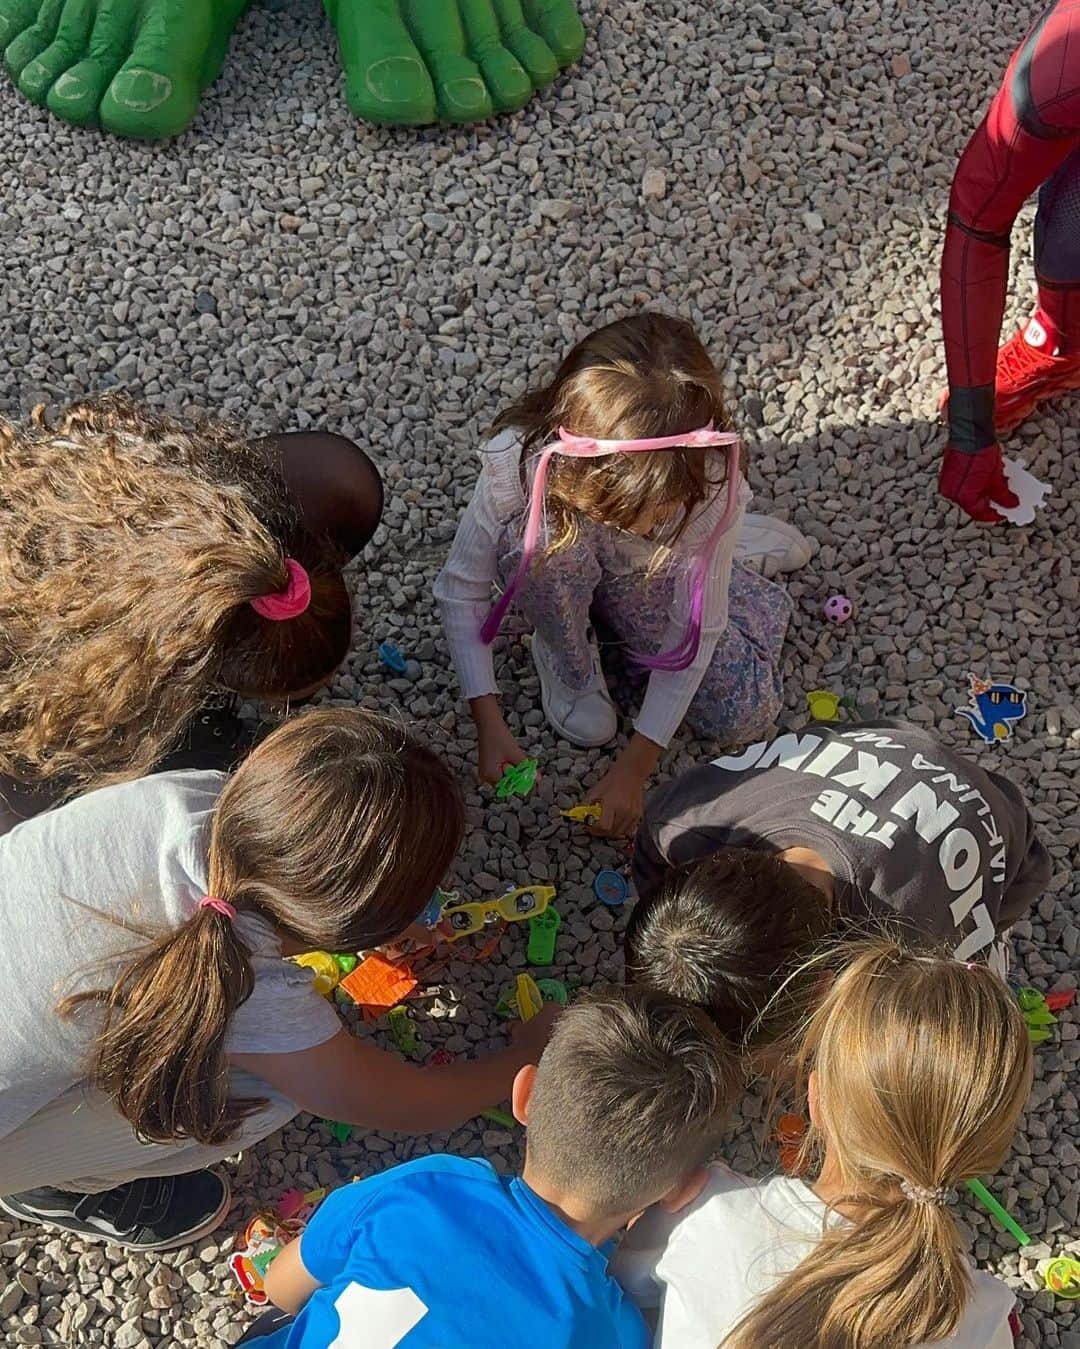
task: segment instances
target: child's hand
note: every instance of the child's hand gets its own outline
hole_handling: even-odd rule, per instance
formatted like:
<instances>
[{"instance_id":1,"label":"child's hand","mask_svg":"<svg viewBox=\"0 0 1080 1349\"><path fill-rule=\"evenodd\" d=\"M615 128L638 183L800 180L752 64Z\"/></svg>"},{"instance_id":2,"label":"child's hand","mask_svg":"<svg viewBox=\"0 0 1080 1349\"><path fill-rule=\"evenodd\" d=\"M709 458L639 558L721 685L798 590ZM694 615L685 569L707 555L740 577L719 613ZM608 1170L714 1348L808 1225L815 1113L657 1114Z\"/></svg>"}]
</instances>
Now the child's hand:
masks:
<instances>
[{"instance_id":1,"label":"child's hand","mask_svg":"<svg viewBox=\"0 0 1080 1349\"><path fill-rule=\"evenodd\" d=\"M482 782L494 784L500 780L506 764L518 764L527 757L512 734L493 696L489 695L485 698L473 701L473 713L478 733L478 774Z\"/></svg>"},{"instance_id":2,"label":"child's hand","mask_svg":"<svg viewBox=\"0 0 1080 1349\"><path fill-rule=\"evenodd\" d=\"M545 1003L541 1011L528 1022L515 1022L511 1028L511 1035L515 1049L527 1054L530 1062L536 1063L545 1048L553 1026L563 1009L559 1003Z\"/></svg>"},{"instance_id":3,"label":"child's hand","mask_svg":"<svg viewBox=\"0 0 1080 1349\"><path fill-rule=\"evenodd\" d=\"M600 818L591 828L590 832L597 836L624 838L632 838L635 834L643 812L645 781L633 773L619 768L618 762L589 794L603 808Z\"/></svg>"}]
</instances>

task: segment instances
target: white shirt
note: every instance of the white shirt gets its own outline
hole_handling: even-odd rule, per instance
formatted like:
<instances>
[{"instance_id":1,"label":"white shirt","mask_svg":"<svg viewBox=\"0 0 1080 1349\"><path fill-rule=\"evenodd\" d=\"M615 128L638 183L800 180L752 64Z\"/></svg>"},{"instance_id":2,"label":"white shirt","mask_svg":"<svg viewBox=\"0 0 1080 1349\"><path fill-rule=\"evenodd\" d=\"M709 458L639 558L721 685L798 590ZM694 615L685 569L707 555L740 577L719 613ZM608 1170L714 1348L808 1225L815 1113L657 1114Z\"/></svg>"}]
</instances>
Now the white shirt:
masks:
<instances>
[{"instance_id":1,"label":"white shirt","mask_svg":"<svg viewBox=\"0 0 1080 1349\"><path fill-rule=\"evenodd\" d=\"M506 524L521 518L527 504L521 476L521 441L518 432L508 429L489 441L481 452L482 466L473 497L460 523L448 557L433 587L450 650L466 700L497 692L492 647L480 641L480 629L492 605L492 586L497 576L498 545ZM732 566L746 508L753 494L740 476L738 515L715 549L704 595L701 640L695 660L683 671L652 671L635 729L655 743L666 746L681 723L697 691L728 622L728 596ZM694 514L671 551L676 558L689 561L713 532L726 507L727 485L724 481ZM626 570L646 573L658 544L619 530L619 557ZM661 649L674 647L684 634L688 618L686 588L678 585L671 619Z\"/></svg>"},{"instance_id":2,"label":"white shirt","mask_svg":"<svg viewBox=\"0 0 1080 1349\"><path fill-rule=\"evenodd\" d=\"M711 1167L710 1180L695 1203L676 1215L652 1209L632 1228L620 1246L611 1269L617 1279L643 1308L659 1308L653 1349L716 1349L758 1299L767 1294L808 1254L828 1219L826 1207L803 1182L783 1175L759 1182L718 1165ZM956 1333L943 1343L953 1349L1013 1349L1014 1342L1008 1319L1015 1297L1003 1283L984 1272L973 1271L973 1293Z\"/></svg>"},{"instance_id":3,"label":"white shirt","mask_svg":"<svg viewBox=\"0 0 1080 1349\"><path fill-rule=\"evenodd\" d=\"M5 994L0 1028L0 1139L84 1078L99 1014L87 1005L69 1021L55 1013L56 1002L74 992L111 986L127 955L154 937L184 924L206 892L210 817L227 776L220 772L177 771L103 788L23 822L0 838L0 984ZM312 988L312 971L283 960L279 938L270 923L255 913L237 914L237 932L250 949L255 989L233 1015L224 1040L226 1053L288 1053L318 1045L337 1033L342 1024L332 1006ZM189 991L179 985L174 996L184 998Z\"/></svg>"}]
</instances>

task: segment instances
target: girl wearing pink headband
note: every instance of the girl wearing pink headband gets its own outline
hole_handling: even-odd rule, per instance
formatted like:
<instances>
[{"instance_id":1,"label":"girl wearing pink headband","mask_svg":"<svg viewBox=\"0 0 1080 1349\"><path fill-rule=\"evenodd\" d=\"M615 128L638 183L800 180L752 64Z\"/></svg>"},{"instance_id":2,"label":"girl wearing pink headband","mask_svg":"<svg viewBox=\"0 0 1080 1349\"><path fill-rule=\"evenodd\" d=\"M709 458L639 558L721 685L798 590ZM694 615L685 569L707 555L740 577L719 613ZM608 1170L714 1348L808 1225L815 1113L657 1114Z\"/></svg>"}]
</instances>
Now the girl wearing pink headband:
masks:
<instances>
[{"instance_id":1,"label":"girl wearing pink headband","mask_svg":"<svg viewBox=\"0 0 1080 1349\"><path fill-rule=\"evenodd\" d=\"M499 706L491 646L512 606L534 627L532 649L546 719L559 736L581 746L605 745L618 731L618 716L602 671L590 620L597 615L614 632L631 668L649 676L631 739L589 798L603 807L595 832L628 835L637 825L645 785L663 749L685 718L699 734L722 744L750 738L769 724L780 706L780 652L792 606L784 590L736 562L736 555L761 558L768 573L795 568L809 559L807 541L782 522L744 516L750 493L744 481L738 435L727 430L721 379L689 324L663 315L646 313L602 327L571 351L550 384L527 395L497 419L476 490L435 588L455 665L478 728L480 776L497 781L504 765L526 757ZM493 608L492 584L503 590Z\"/></svg>"}]
</instances>

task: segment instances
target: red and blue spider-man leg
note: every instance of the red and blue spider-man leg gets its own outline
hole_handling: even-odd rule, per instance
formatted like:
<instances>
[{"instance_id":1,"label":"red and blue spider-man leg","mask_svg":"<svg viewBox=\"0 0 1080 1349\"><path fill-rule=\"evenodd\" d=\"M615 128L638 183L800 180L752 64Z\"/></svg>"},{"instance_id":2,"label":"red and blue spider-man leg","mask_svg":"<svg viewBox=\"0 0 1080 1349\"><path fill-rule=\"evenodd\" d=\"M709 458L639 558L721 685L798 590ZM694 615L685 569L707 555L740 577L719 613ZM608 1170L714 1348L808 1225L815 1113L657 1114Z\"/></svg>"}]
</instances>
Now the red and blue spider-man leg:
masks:
<instances>
[{"instance_id":1,"label":"red and blue spider-man leg","mask_svg":"<svg viewBox=\"0 0 1080 1349\"><path fill-rule=\"evenodd\" d=\"M1068 388L1071 348L1080 351L1080 262L1075 221L1080 187L1080 0L1058 0L1049 6L1014 55L989 112L964 151L952 187L941 277L942 319L949 379L949 434L940 481L941 491L980 521L1000 520L992 504L1016 504L1005 480L995 429L995 372L1004 391L1028 388L1026 410L1032 406L1030 368L1018 368L1032 356L1014 341L997 356L1007 286L1009 237L1023 201L1042 185L1035 261L1040 282L1040 321L1050 327L1041 364L1046 370L1041 396L1046 396L1049 381Z\"/></svg>"}]
</instances>

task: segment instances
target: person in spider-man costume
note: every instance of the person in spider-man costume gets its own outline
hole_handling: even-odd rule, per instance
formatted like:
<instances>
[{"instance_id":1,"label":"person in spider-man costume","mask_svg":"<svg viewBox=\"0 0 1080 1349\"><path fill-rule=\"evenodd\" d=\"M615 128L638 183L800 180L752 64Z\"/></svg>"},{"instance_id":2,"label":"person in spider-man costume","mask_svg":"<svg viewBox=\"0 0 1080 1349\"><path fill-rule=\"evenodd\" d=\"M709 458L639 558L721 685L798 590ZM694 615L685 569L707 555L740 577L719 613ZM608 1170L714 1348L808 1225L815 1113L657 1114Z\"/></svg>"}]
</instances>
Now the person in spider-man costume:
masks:
<instances>
[{"instance_id":1,"label":"person in spider-man costume","mask_svg":"<svg viewBox=\"0 0 1080 1349\"><path fill-rule=\"evenodd\" d=\"M1001 521L993 503L1008 507L1018 504L1005 479L998 435L1011 431L1042 401L1062 391L1080 388L1080 0L1058 0L1048 6L1014 54L988 113L964 150L953 182L941 274L942 315L949 385L947 408L949 435L939 481L941 493L981 522ZM1006 298L1010 230L1026 198L1039 188L1034 251L1039 305L1026 326L997 351Z\"/></svg>"}]
</instances>

